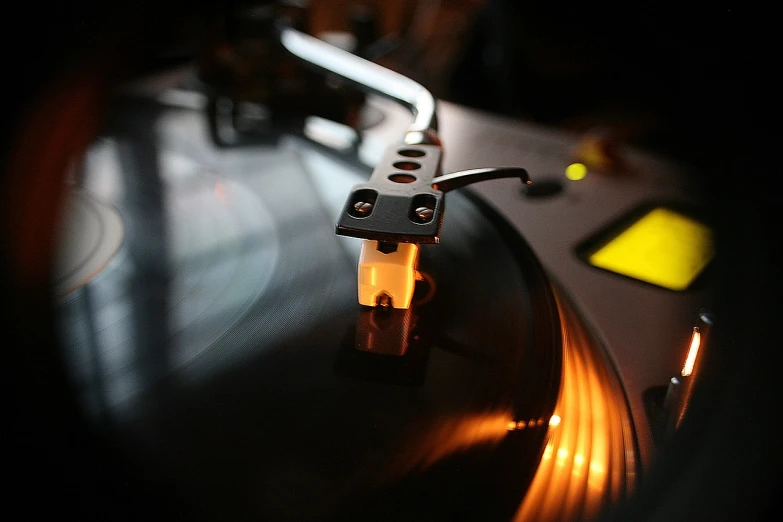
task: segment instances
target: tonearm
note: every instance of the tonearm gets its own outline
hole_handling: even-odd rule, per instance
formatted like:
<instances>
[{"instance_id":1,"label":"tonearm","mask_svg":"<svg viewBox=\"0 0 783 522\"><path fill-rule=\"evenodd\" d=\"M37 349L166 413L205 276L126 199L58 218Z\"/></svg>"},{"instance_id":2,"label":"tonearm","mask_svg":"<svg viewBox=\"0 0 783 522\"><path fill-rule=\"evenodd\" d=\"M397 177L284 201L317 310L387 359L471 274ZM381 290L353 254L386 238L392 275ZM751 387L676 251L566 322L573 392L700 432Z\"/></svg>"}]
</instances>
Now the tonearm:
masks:
<instances>
[{"instance_id":1,"label":"tonearm","mask_svg":"<svg viewBox=\"0 0 783 522\"><path fill-rule=\"evenodd\" d=\"M445 210L445 193L478 181L515 177L527 184L532 183L525 169L516 167L480 168L445 174L441 172L442 145L438 137L435 99L429 91L417 82L393 71L289 27L280 27L279 32L280 43L289 53L320 70L347 80L365 92L377 94L399 102L411 111L414 119L399 142L389 145L367 182L353 186L336 225L336 234L364 239L358 263L358 300L362 306L406 309L410 306L417 277L417 263L420 244L438 243Z\"/></svg>"}]
</instances>

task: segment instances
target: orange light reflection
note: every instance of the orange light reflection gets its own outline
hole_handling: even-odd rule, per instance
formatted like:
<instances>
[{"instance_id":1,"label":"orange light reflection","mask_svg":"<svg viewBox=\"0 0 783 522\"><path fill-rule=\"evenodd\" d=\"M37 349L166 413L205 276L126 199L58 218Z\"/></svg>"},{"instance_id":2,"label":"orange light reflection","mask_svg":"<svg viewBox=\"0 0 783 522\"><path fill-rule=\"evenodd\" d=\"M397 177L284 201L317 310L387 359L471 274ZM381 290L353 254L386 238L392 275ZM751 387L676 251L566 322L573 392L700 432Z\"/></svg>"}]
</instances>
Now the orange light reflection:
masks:
<instances>
[{"instance_id":1,"label":"orange light reflection","mask_svg":"<svg viewBox=\"0 0 783 522\"><path fill-rule=\"evenodd\" d=\"M449 419L438 419L426 438L416 437L415 443L396 454L394 462L389 464L385 465L385 472L375 477L384 480L393 480L416 470L422 470L451 455L475 446L485 444L498 444L517 423L512 421L511 412L498 412L496 413L477 414L469 418ZM373 474L377 474L377 468L373 468Z\"/></svg>"},{"instance_id":2,"label":"orange light reflection","mask_svg":"<svg viewBox=\"0 0 783 522\"><path fill-rule=\"evenodd\" d=\"M698 327L694 327L691 342L686 360L680 375L684 377L691 375L700 346L701 337L700 332Z\"/></svg>"},{"instance_id":3,"label":"orange light reflection","mask_svg":"<svg viewBox=\"0 0 783 522\"><path fill-rule=\"evenodd\" d=\"M634 482L634 450L629 429L630 421L619 383L607 369L601 354L595 351L594 344L586 330L578 323L572 310L563 301L559 301L563 326L563 370L560 395L548 428L548 442L527 493L515 516L517 522L536 520L594 520L625 494Z\"/></svg>"}]
</instances>

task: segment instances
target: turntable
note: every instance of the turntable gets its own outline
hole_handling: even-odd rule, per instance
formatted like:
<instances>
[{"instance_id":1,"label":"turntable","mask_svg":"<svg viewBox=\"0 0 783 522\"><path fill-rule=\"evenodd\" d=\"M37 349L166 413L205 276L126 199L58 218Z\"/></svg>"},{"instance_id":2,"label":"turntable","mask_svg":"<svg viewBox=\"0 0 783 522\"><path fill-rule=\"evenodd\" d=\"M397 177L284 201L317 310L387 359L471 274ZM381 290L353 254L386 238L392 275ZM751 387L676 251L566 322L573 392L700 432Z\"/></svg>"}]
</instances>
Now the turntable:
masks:
<instances>
[{"instance_id":1,"label":"turntable","mask_svg":"<svg viewBox=\"0 0 783 522\"><path fill-rule=\"evenodd\" d=\"M580 137L438 101L417 83L279 22L280 11L265 8L240 16L242 40L199 63L181 65L129 80L109 92L105 122L83 144L83 155L70 156L52 273L52 322L66 387L92 442L109 456L112 490L142 513L154 506L161 518L211 520L591 520L609 516L630 497L684 417L715 318L707 283L714 255L714 232L687 167L629 148L610 151L602 137ZM22 287L34 279L34 263L18 271ZM78 103L84 91L76 86L63 105ZM46 171L50 155L27 159ZM13 250L9 266L31 259Z\"/></svg>"}]
</instances>

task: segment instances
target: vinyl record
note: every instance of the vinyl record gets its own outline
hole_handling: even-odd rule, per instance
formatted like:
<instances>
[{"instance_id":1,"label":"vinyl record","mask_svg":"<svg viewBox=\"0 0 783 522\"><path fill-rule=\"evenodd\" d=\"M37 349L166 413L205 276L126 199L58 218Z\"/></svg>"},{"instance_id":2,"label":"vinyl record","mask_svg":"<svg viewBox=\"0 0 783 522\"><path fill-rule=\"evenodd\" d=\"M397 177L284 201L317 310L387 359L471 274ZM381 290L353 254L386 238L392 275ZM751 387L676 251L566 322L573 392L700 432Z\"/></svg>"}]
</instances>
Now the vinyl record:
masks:
<instances>
[{"instance_id":1,"label":"vinyl record","mask_svg":"<svg viewBox=\"0 0 783 522\"><path fill-rule=\"evenodd\" d=\"M117 105L107 129L85 157L80 190L119 212L125 232L121 248L100 273L57 302L63 350L82 405L99 433L126 454L130 464L151 486L172 496L171 504L191 508L184 518L246 520L392 520L509 519L515 514L546 448L547 431L561 388L562 337L557 305L550 285L525 242L487 206L466 194L451 193L440 244L423 246L419 268L423 275L413 305L403 319L359 307L356 292L356 265L360 240L335 236L334 224L351 186L367 178L370 170L350 154L338 153L291 134L275 134L253 147L217 148L211 143L205 113L192 108L172 107L149 98L127 98ZM401 345L404 356L361 351L360 337L380 333Z\"/></svg>"}]
</instances>

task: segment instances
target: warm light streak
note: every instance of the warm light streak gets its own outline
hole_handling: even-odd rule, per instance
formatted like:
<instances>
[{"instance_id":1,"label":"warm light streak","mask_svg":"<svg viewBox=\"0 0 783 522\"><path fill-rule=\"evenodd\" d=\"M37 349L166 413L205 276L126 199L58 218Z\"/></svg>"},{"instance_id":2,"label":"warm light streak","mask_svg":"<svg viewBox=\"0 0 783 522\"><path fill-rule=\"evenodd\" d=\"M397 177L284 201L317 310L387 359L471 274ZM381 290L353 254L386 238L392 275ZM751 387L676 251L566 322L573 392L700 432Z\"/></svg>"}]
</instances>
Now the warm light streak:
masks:
<instances>
[{"instance_id":1,"label":"warm light streak","mask_svg":"<svg viewBox=\"0 0 783 522\"><path fill-rule=\"evenodd\" d=\"M393 462L374 465L371 473L376 474L378 469L386 469L386 474L372 476L383 481L392 481L415 470L423 470L451 455L480 445L500 443L510 430L514 429L517 423L512 420L511 413L496 413L478 414L469 418L447 419L432 419L431 427L423 428L418 426L411 429L415 436L402 438L410 442L404 449L385 452L381 458L385 461L389 455L395 455ZM426 437L421 436L422 431L427 433Z\"/></svg>"},{"instance_id":2,"label":"warm light streak","mask_svg":"<svg viewBox=\"0 0 783 522\"><path fill-rule=\"evenodd\" d=\"M553 445L551 443L546 446L543 456L543 459L546 460L551 459L552 455L553 455L554 449Z\"/></svg>"},{"instance_id":3,"label":"warm light streak","mask_svg":"<svg viewBox=\"0 0 783 522\"><path fill-rule=\"evenodd\" d=\"M560 394L553 414L548 421L547 442L538 468L514 519L518 522L538 520L556 520L561 521L594 519L633 487L634 459L633 442L626 428L630 423L619 382L607 369L601 355L594 348L594 343L585 329L579 325L572 310L564 303L560 303L563 327L563 365Z\"/></svg>"},{"instance_id":4,"label":"warm light streak","mask_svg":"<svg viewBox=\"0 0 783 522\"><path fill-rule=\"evenodd\" d=\"M531 419L527 422L523 420L517 421L516 422L512 421L508 422L507 427L508 431L518 430L522 430L526 428L533 428L542 426L545 424L545 420L542 418L537 419ZM560 421L560 416L554 415L550 420L550 425L557 425Z\"/></svg>"},{"instance_id":5,"label":"warm light streak","mask_svg":"<svg viewBox=\"0 0 783 522\"><path fill-rule=\"evenodd\" d=\"M687 357L684 365L681 374L684 377L691 375L700 346L701 335L698 327L694 327L691 341Z\"/></svg>"},{"instance_id":6,"label":"warm light streak","mask_svg":"<svg viewBox=\"0 0 783 522\"><path fill-rule=\"evenodd\" d=\"M600 464L596 463L591 463L589 467L590 467L590 470L596 473L602 473L605 471L603 467Z\"/></svg>"}]
</instances>

